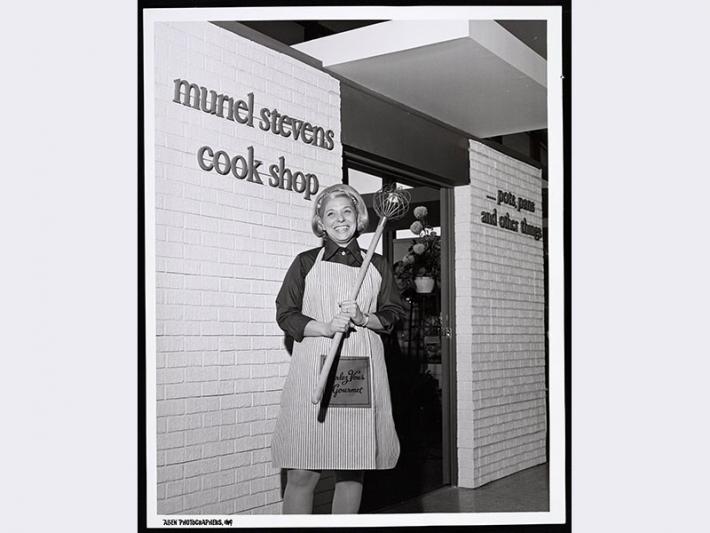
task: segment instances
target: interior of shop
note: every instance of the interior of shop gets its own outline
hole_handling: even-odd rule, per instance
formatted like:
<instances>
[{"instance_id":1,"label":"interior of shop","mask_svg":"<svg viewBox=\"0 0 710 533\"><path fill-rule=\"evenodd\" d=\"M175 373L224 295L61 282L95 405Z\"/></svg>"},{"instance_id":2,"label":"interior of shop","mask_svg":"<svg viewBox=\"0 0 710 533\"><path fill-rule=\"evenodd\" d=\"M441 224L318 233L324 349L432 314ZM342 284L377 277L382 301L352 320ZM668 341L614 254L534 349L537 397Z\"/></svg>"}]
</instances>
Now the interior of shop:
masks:
<instances>
[{"instance_id":1,"label":"interior of shop","mask_svg":"<svg viewBox=\"0 0 710 533\"><path fill-rule=\"evenodd\" d=\"M362 193L368 207L372 210L372 194L388 183L407 189L411 198L408 215L388 225L378 250L393 266L395 278L406 312L406 318L385 341L387 362L394 417L402 448L399 462L394 470L367 472L362 504L362 512L371 512L435 490L445 485L442 442L444 431L448 432L442 414L442 391L449 384L443 382L442 365L442 349L440 251L439 241L441 237L439 190L433 187L411 184L349 168L347 172L347 182ZM427 271L422 267L416 269L407 264L407 256L413 257L417 255L412 249L426 233L429 245L425 253L430 254ZM373 233L365 232L360 237L360 246L366 250ZM427 278L422 287L415 284L415 277ZM427 213L418 219L415 215L415 208L418 214Z\"/></svg>"}]
</instances>

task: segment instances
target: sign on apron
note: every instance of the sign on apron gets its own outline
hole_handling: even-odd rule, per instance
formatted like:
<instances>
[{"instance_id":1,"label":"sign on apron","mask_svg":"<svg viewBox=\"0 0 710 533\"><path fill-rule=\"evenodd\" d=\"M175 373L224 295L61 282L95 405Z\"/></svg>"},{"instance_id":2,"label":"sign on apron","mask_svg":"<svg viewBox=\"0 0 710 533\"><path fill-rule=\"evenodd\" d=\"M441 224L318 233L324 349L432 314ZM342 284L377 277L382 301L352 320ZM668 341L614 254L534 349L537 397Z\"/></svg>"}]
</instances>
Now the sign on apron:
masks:
<instances>
[{"instance_id":1,"label":"sign on apron","mask_svg":"<svg viewBox=\"0 0 710 533\"><path fill-rule=\"evenodd\" d=\"M338 407L357 407L372 408L371 393L371 384L370 365L368 357L339 357L335 371L329 376L327 388L324 392L324 399L329 408ZM327 355L322 353L318 371L322 368Z\"/></svg>"}]
</instances>

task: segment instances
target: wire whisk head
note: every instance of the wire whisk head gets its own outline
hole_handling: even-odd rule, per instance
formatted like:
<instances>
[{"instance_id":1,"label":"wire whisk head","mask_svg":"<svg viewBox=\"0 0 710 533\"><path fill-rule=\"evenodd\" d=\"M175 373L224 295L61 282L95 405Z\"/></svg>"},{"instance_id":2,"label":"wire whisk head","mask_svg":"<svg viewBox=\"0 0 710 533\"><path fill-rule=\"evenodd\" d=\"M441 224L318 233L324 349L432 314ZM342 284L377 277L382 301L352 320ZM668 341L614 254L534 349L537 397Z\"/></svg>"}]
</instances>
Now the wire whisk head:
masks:
<instances>
[{"instance_id":1,"label":"wire whisk head","mask_svg":"<svg viewBox=\"0 0 710 533\"><path fill-rule=\"evenodd\" d=\"M396 187L396 185L392 184L384 187L374 194L374 211L381 217L386 217L391 220L402 218L407 213L410 203L410 193L405 189Z\"/></svg>"}]
</instances>

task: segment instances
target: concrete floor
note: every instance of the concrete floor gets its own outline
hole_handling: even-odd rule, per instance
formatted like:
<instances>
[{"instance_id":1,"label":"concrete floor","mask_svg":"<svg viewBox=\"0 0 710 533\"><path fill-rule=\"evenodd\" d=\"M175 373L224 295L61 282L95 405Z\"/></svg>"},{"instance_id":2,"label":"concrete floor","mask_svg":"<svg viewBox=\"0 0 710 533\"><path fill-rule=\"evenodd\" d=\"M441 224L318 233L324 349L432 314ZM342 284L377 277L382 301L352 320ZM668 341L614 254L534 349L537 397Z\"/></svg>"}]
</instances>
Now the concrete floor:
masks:
<instances>
[{"instance_id":1,"label":"concrete floor","mask_svg":"<svg viewBox=\"0 0 710 533\"><path fill-rule=\"evenodd\" d=\"M542 464L489 483L476 489L471 489L447 486L433 491L416 498L378 510L377 513L427 513L488 512L537 512L549 510L548 465Z\"/></svg>"}]
</instances>

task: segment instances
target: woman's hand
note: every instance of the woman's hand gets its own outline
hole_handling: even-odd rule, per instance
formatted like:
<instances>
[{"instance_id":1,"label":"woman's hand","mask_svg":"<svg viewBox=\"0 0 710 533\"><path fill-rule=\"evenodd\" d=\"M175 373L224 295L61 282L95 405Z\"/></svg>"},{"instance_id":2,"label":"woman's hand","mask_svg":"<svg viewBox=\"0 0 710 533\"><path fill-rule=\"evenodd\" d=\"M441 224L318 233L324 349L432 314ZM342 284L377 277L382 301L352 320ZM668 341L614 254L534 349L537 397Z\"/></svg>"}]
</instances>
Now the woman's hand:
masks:
<instances>
[{"instance_id":1,"label":"woman's hand","mask_svg":"<svg viewBox=\"0 0 710 533\"><path fill-rule=\"evenodd\" d=\"M343 300L340 304L341 313L346 315L352 320L353 324L357 325L362 326L365 320L365 318L356 301L352 300Z\"/></svg>"},{"instance_id":2,"label":"woman's hand","mask_svg":"<svg viewBox=\"0 0 710 533\"><path fill-rule=\"evenodd\" d=\"M327 323L329 335L328 336L332 338L335 334L339 332L343 333L347 332L350 328L350 316L346 314L341 311L338 315L334 316L332 320L328 323Z\"/></svg>"}]
</instances>

